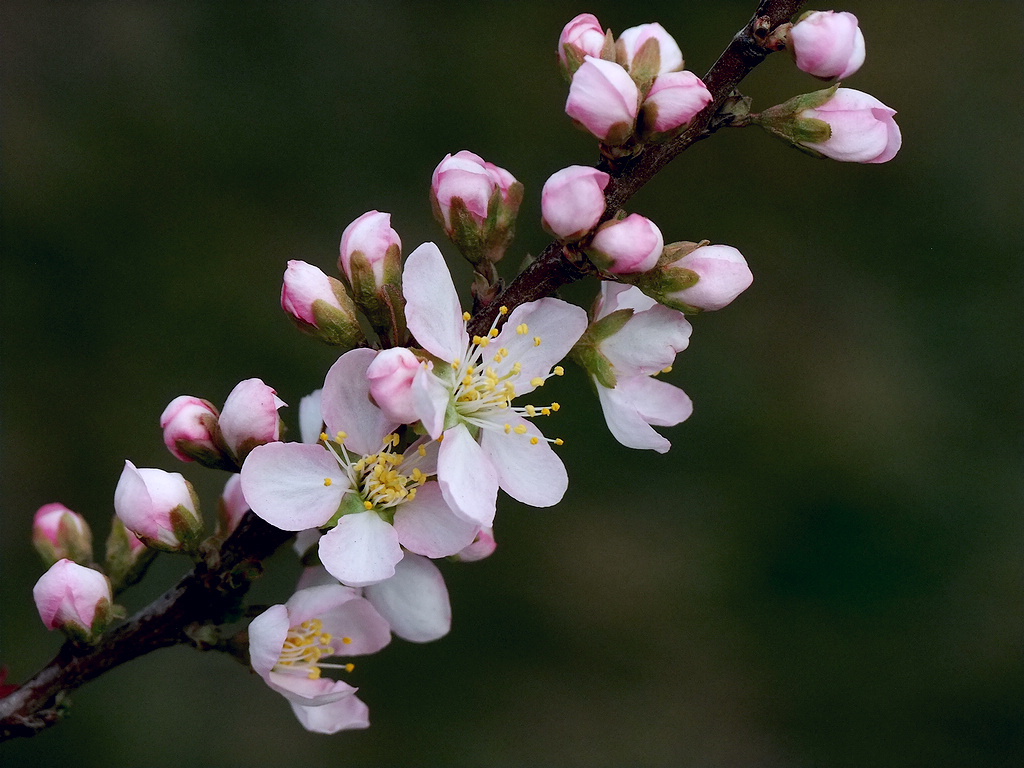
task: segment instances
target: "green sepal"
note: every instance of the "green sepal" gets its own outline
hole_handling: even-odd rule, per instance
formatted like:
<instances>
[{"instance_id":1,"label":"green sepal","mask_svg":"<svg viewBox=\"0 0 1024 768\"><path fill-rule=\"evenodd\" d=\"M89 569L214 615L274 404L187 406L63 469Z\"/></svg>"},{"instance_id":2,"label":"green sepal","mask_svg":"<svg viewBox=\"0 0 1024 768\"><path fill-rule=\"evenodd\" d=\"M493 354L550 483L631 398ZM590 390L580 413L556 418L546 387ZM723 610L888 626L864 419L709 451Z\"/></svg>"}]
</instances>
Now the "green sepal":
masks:
<instances>
[{"instance_id":1,"label":"green sepal","mask_svg":"<svg viewBox=\"0 0 1024 768\"><path fill-rule=\"evenodd\" d=\"M321 528L326 529L334 528L342 517L346 515L366 512L367 510L364 505L363 500L359 494L355 489L349 489L343 496L337 511L334 514Z\"/></svg>"},{"instance_id":2,"label":"green sepal","mask_svg":"<svg viewBox=\"0 0 1024 768\"><path fill-rule=\"evenodd\" d=\"M321 299L315 299L312 308L315 324L313 328L306 328L307 332L326 343L340 348L339 353L351 350L365 342L365 337L355 317L354 306L352 312L348 313L338 309L329 303Z\"/></svg>"},{"instance_id":3,"label":"green sepal","mask_svg":"<svg viewBox=\"0 0 1024 768\"><path fill-rule=\"evenodd\" d=\"M629 69L629 73L641 94L641 100L645 99L656 77L659 73L661 61L660 52L660 43L655 37L649 37L636 52Z\"/></svg>"},{"instance_id":4,"label":"green sepal","mask_svg":"<svg viewBox=\"0 0 1024 768\"><path fill-rule=\"evenodd\" d=\"M634 125L626 122L620 122L612 125L609 129L606 138L602 140L602 143L610 147L617 147L627 143L634 133Z\"/></svg>"},{"instance_id":5,"label":"green sepal","mask_svg":"<svg viewBox=\"0 0 1024 768\"><path fill-rule=\"evenodd\" d=\"M623 328L624 326L634 314L634 309L628 307L613 311L601 319L591 323L581 338L597 344L609 338Z\"/></svg>"},{"instance_id":6,"label":"green sepal","mask_svg":"<svg viewBox=\"0 0 1024 768\"><path fill-rule=\"evenodd\" d=\"M616 381L613 367L607 359L591 341L582 339L571 349L569 355L571 359L599 382L603 387L614 388Z\"/></svg>"},{"instance_id":7,"label":"green sepal","mask_svg":"<svg viewBox=\"0 0 1024 768\"><path fill-rule=\"evenodd\" d=\"M179 542L179 546L176 551L183 551L189 553L193 553L197 551L203 535L203 524L198 515L198 500L189 486L197 512L194 513L183 505L179 505L170 511L169 518L174 536Z\"/></svg>"},{"instance_id":8,"label":"green sepal","mask_svg":"<svg viewBox=\"0 0 1024 768\"><path fill-rule=\"evenodd\" d=\"M147 546L133 553L127 531L120 519L115 516L105 544L105 558L104 569L111 583L112 593L116 595L141 580L149 566L157 555L157 551Z\"/></svg>"}]
</instances>

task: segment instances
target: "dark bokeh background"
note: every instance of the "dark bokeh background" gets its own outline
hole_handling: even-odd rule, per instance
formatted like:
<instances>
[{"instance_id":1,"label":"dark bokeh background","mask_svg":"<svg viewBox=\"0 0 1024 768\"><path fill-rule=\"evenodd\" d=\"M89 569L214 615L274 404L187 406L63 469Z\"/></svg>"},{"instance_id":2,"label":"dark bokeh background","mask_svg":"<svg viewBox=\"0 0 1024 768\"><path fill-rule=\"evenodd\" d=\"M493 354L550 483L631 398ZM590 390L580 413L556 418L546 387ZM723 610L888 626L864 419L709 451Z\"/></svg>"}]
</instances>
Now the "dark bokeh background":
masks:
<instances>
[{"instance_id":1,"label":"dark bokeh background","mask_svg":"<svg viewBox=\"0 0 1024 768\"><path fill-rule=\"evenodd\" d=\"M904 3L850 0L868 38L868 63L848 82L898 109L905 145L893 163L875 167L814 161L753 130L726 132L694 147L644 189L630 207L657 220L668 240L706 238L740 247L755 272L755 285L728 310L696 318L693 341L670 375L697 403L692 419L668 432L675 448L664 457L615 444L576 371L562 382L557 426L573 483L562 505L547 511L501 504L497 555L476 565L445 564L455 614L451 635L426 647L400 642L360 664L353 677L372 710L372 729L325 738L302 732L283 700L229 658L173 648L122 667L76 692L68 720L40 736L0 747L3 765L160 766L343 765L992 766L1024 764L1024 661L1021 425L1022 7L1018 2ZM163 449L156 417L173 396L190 392L220 403L238 379L261 376L292 406L321 380L332 354L293 330L277 306L284 261L300 257L330 270L343 227L371 207L392 212L407 249L441 236L425 201L431 170L445 153L468 147L513 172L527 188L517 243L506 270L548 242L539 226L539 191L548 175L567 164L595 162L595 146L562 113L566 89L551 61L559 29L582 7L563 3L7 3L0 10L3 140L1 661L19 681L50 659L61 639L41 628L29 595L41 568L28 543L31 515L43 503L58 499L85 515L103 541L122 460L184 472L200 488L209 518L223 477L179 465ZM754 6L754 0L589 5L615 30L656 18L677 37L692 69L703 74ZM776 55L743 84L760 109L818 85ZM284 600L298 568L284 551L255 591L260 602ZM135 609L172 581L187 565L168 556L126 602ZM593 283L571 294L588 302Z\"/></svg>"}]
</instances>

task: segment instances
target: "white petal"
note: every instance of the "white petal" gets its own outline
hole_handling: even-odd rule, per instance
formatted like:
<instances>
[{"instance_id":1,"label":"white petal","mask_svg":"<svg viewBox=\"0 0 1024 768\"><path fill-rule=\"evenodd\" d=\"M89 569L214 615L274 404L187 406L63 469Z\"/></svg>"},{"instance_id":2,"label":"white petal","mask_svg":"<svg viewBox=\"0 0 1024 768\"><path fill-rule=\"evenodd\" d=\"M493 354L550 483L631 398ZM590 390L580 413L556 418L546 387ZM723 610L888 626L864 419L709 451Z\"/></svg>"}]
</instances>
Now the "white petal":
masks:
<instances>
[{"instance_id":1,"label":"white petal","mask_svg":"<svg viewBox=\"0 0 1024 768\"><path fill-rule=\"evenodd\" d=\"M291 701L292 710L300 723L306 730L314 733L333 734L343 730L368 728L369 724L368 706L354 695L349 695L331 703L320 706L304 706Z\"/></svg>"},{"instance_id":2,"label":"white petal","mask_svg":"<svg viewBox=\"0 0 1024 768\"><path fill-rule=\"evenodd\" d=\"M280 657L289 628L289 616L285 605L273 605L251 621L248 630L250 659L253 670L265 679Z\"/></svg>"},{"instance_id":3,"label":"white petal","mask_svg":"<svg viewBox=\"0 0 1024 768\"><path fill-rule=\"evenodd\" d=\"M602 281L600 287L600 294L595 304L594 319L599 320L617 310L627 308L631 308L638 312L649 309L658 304L655 300L649 297L636 287L610 281Z\"/></svg>"},{"instance_id":4,"label":"white petal","mask_svg":"<svg viewBox=\"0 0 1024 768\"><path fill-rule=\"evenodd\" d=\"M444 362L450 363L461 358L468 346L469 342L463 319L461 306L449 271L443 256L434 243L423 243L407 258L403 273L403 291L406 301L406 317L408 327L419 345Z\"/></svg>"},{"instance_id":5,"label":"white petal","mask_svg":"<svg viewBox=\"0 0 1024 768\"><path fill-rule=\"evenodd\" d=\"M322 431L323 425L321 410L321 403L322 389L318 389L300 400L299 409L300 442L312 444L317 442Z\"/></svg>"},{"instance_id":6,"label":"white petal","mask_svg":"<svg viewBox=\"0 0 1024 768\"><path fill-rule=\"evenodd\" d=\"M387 645L391 639L390 626L367 600L360 596L336 608L331 612L317 615L322 620L323 629L332 635L331 645L335 656L351 656L375 653Z\"/></svg>"},{"instance_id":7,"label":"white petal","mask_svg":"<svg viewBox=\"0 0 1024 768\"><path fill-rule=\"evenodd\" d=\"M295 591L285 605L288 611L288 621L291 626L300 625L306 621L317 618L338 608L346 603L359 597L358 592L354 589L335 583Z\"/></svg>"},{"instance_id":8,"label":"white petal","mask_svg":"<svg viewBox=\"0 0 1024 768\"><path fill-rule=\"evenodd\" d=\"M489 350L505 349L509 352L500 364L493 364L485 357L485 362L493 365L499 376L507 373L517 361L521 364L521 371L515 383L516 396L532 391L535 387L530 384L532 378L545 376L553 366L563 359L585 330L588 324L586 312L582 308L554 298L544 298L518 307L511 313L500 333L490 345ZM520 333L519 328L526 325L526 333Z\"/></svg>"},{"instance_id":9,"label":"white petal","mask_svg":"<svg viewBox=\"0 0 1024 768\"><path fill-rule=\"evenodd\" d=\"M620 330L600 344L600 350L613 366L616 377L629 377L654 374L672 365L676 354L686 349L693 328L682 313L660 305L655 305L649 309L635 313Z\"/></svg>"},{"instance_id":10,"label":"white petal","mask_svg":"<svg viewBox=\"0 0 1024 768\"><path fill-rule=\"evenodd\" d=\"M433 363L420 367L414 377L412 384L412 392L415 410L418 417L429 435L435 439L440 436L444 428L444 421L450 398L450 392L443 382L432 371Z\"/></svg>"},{"instance_id":11,"label":"white petal","mask_svg":"<svg viewBox=\"0 0 1024 768\"><path fill-rule=\"evenodd\" d=\"M688 396L680 389L664 382L644 376L620 380L612 391L598 385L598 394L608 428L617 441L628 447L638 449L651 449L661 453L667 452L671 446L670 442L651 427L651 423L666 426L684 421L692 411L692 404Z\"/></svg>"},{"instance_id":12,"label":"white petal","mask_svg":"<svg viewBox=\"0 0 1024 768\"><path fill-rule=\"evenodd\" d=\"M367 587L364 591L366 597L389 623L397 636L412 642L428 642L441 638L449 632L451 621L451 609L447 590L441 573L430 560L410 553L397 565L395 576L384 582Z\"/></svg>"},{"instance_id":13,"label":"white petal","mask_svg":"<svg viewBox=\"0 0 1024 768\"><path fill-rule=\"evenodd\" d=\"M267 522L283 530L298 531L322 526L335 514L349 485L349 480L331 453L319 445L274 442L255 448L246 459L241 472L241 480L244 497L255 513Z\"/></svg>"},{"instance_id":14,"label":"white petal","mask_svg":"<svg viewBox=\"0 0 1024 768\"><path fill-rule=\"evenodd\" d=\"M373 511L343 515L337 526L321 538L319 548L320 559L327 570L340 581L348 586L359 587L385 580L394 575L394 567L403 557L397 534L392 526L385 522Z\"/></svg>"},{"instance_id":15,"label":"white petal","mask_svg":"<svg viewBox=\"0 0 1024 768\"><path fill-rule=\"evenodd\" d=\"M438 454L438 482L445 500L453 511L467 521L482 527L490 527L493 522L498 484L498 476L491 462L463 424L445 430Z\"/></svg>"},{"instance_id":16,"label":"white petal","mask_svg":"<svg viewBox=\"0 0 1024 768\"><path fill-rule=\"evenodd\" d=\"M487 430L482 435L481 446L490 459L498 474L499 485L507 493L520 502L537 507L549 507L559 502L568 486L568 477L562 461L544 439L536 425L514 413L505 413L506 420L511 427L523 426L527 430L525 434L517 434L512 430L508 435L501 431ZM537 437L537 444L530 444L531 437Z\"/></svg>"},{"instance_id":17,"label":"white petal","mask_svg":"<svg viewBox=\"0 0 1024 768\"><path fill-rule=\"evenodd\" d=\"M429 482L417 489L415 498L400 505L394 517L394 525L402 545L412 552L432 558L446 557L455 554L473 542L480 525L464 520L451 511L443 497L438 482Z\"/></svg>"},{"instance_id":18,"label":"white petal","mask_svg":"<svg viewBox=\"0 0 1024 768\"><path fill-rule=\"evenodd\" d=\"M347 435L344 441L345 446L359 455L373 454L380 450L383 438L399 424L390 420L370 399L366 370L377 354L374 350L360 348L349 351L340 357L330 369L325 379L321 407L328 434L333 439L339 430Z\"/></svg>"},{"instance_id":19,"label":"white petal","mask_svg":"<svg viewBox=\"0 0 1024 768\"><path fill-rule=\"evenodd\" d=\"M693 408L691 399L683 390L666 382L651 377L640 377L625 382L625 387L642 418L653 426L674 426L686 420L692 413Z\"/></svg>"},{"instance_id":20,"label":"white petal","mask_svg":"<svg viewBox=\"0 0 1024 768\"><path fill-rule=\"evenodd\" d=\"M357 689L342 681L333 681L325 677L315 679L311 679L306 676L272 671L264 679L271 688L281 694L291 702L307 706L320 706L332 703L353 694Z\"/></svg>"}]
</instances>

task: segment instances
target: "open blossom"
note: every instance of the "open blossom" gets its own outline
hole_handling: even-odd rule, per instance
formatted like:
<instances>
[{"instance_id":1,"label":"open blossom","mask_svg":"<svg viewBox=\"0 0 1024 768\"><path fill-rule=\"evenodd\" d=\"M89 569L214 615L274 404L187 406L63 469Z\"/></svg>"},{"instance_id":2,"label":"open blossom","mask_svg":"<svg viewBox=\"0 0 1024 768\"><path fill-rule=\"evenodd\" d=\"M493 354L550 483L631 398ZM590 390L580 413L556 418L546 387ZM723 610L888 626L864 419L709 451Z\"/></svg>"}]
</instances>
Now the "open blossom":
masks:
<instances>
[{"instance_id":1,"label":"open blossom","mask_svg":"<svg viewBox=\"0 0 1024 768\"><path fill-rule=\"evenodd\" d=\"M865 61L865 41L856 16L848 12L814 11L804 15L788 32L789 46L799 69L822 79L845 78L856 72Z\"/></svg>"},{"instance_id":2,"label":"open blossom","mask_svg":"<svg viewBox=\"0 0 1024 768\"><path fill-rule=\"evenodd\" d=\"M420 421L431 438L442 438L438 454L438 481L444 498L458 515L480 527L490 527L494 515L496 494L499 486L515 499L532 506L546 507L559 502L567 486L567 475L560 460L530 418L557 410L557 403L543 406L512 406L511 401L540 387L552 375L562 374L557 366L587 326L586 313L580 308L550 297L525 304L512 311L500 332L495 326L485 337L470 337L465 327L470 315L463 313L444 258L434 243L425 243L408 257L404 274L408 326L417 343L435 358L423 364L410 385Z\"/></svg>"},{"instance_id":3,"label":"open blossom","mask_svg":"<svg viewBox=\"0 0 1024 768\"><path fill-rule=\"evenodd\" d=\"M897 153L901 145L901 133L893 117L897 112L870 95L853 89L838 88L826 102L817 107L802 110L797 117L821 120L828 124L831 130L830 138L822 142L802 142L808 147L832 159L846 162L881 163L891 160Z\"/></svg>"},{"instance_id":4,"label":"open blossom","mask_svg":"<svg viewBox=\"0 0 1024 768\"><path fill-rule=\"evenodd\" d=\"M33 589L33 596L40 618L48 629L61 629L72 637L81 640L90 640L101 630L109 617L112 600L111 586L106 576L99 572L66 559L61 559L52 565L39 579Z\"/></svg>"},{"instance_id":5,"label":"open blossom","mask_svg":"<svg viewBox=\"0 0 1024 768\"><path fill-rule=\"evenodd\" d=\"M282 530L300 531L334 525L319 541L319 557L329 572L346 585L363 586L391 578L406 549L432 558L453 555L474 540L477 528L451 512L437 483L428 479L436 472L436 443L420 440L401 453L397 452L398 437L391 432L398 424L370 402L366 371L376 352L358 348L343 355L329 370L321 397L321 411L326 430L317 444L275 442L254 449L242 467L241 480L244 497L257 515Z\"/></svg>"},{"instance_id":6,"label":"open blossom","mask_svg":"<svg viewBox=\"0 0 1024 768\"><path fill-rule=\"evenodd\" d=\"M654 430L652 426L672 426L687 419L693 410L690 398L679 388L652 377L670 367L677 353L686 349L692 329L682 313L662 306L636 288L606 281L601 283L601 292L594 309L595 325L619 310L633 310L627 321L610 335L595 340L594 351L603 358L602 375L592 373L606 422L615 439L627 447L654 450L664 454L670 447L670 442Z\"/></svg>"},{"instance_id":7,"label":"open blossom","mask_svg":"<svg viewBox=\"0 0 1024 768\"><path fill-rule=\"evenodd\" d=\"M597 58L586 56L583 63L573 75L565 107L566 114L578 125L606 144L619 146L631 137L639 109L640 93L635 83L626 70L617 63Z\"/></svg>"},{"instance_id":8,"label":"open blossom","mask_svg":"<svg viewBox=\"0 0 1024 768\"><path fill-rule=\"evenodd\" d=\"M92 536L90 528L83 517L59 503L49 503L39 508L33 517L32 538L33 545L47 565L66 558L81 564L88 564L92 559Z\"/></svg>"},{"instance_id":9,"label":"open blossom","mask_svg":"<svg viewBox=\"0 0 1024 768\"><path fill-rule=\"evenodd\" d=\"M252 667L268 685L287 699L300 723L311 732L327 733L369 726L368 709L354 694L356 689L343 681L336 681L322 676L324 669L352 670L352 663L327 662L328 658L372 654L390 642L389 624L355 590L336 584L309 588L295 592L286 604L273 606L252 621L249 627L250 656Z\"/></svg>"},{"instance_id":10,"label":"open blossom","mask_svg":"<svg viewBox=\"0 0 1024 768\"><path fill-rule=\"evenodd\" d=\"M632 214L623 219L606 222L598 230L587 249L587 254L598 267L614 274L623 274L645 272L653 268L660 258L664 244L663 236L659 228L649 219L638 214Z\"/></svg>"},{"instance_id":11,"label":"open blossom","mask_svg":"<svg viewBox=\"0 0 1024 768\"><path fill-rule=\"evenodd\" d=\"M604 213L606 206L604 191L611 179L608 174L592 167L573 165L556 172L545 183L541 193L542 222L545 229L560 239L565 240L577 239L595 227Z\"/></svg>"},{"instance_id":12,"label":"open blossom","mask_svg":"<svg viewBox=\"0 0 1024 768\"><path fill-rule=\"evenodd\" d=\"M389 623L394 634L410 642L428 642L441 638L449 632L451 624L451 610L448 592L441 572L430 559L409 553L396 567L394 576L382 582L368 586L363 591L365 596L379 613Z\"/></svg>"},{"instance_id":13,"label":"open blossom","mask_svg":"<svg viewBox=\"0 0 1024 768\"><path fill-rule=\"evenodd\" d=\"M631 67L637 54L648 41L657 41L659 50L660 66L654 74L659 75L683 69L683 58L680 48L672 36L658 23L649 23L625 29L618 38L618 43L625 55L625 63L627 67Z\"/></svg>"}]
</instances>

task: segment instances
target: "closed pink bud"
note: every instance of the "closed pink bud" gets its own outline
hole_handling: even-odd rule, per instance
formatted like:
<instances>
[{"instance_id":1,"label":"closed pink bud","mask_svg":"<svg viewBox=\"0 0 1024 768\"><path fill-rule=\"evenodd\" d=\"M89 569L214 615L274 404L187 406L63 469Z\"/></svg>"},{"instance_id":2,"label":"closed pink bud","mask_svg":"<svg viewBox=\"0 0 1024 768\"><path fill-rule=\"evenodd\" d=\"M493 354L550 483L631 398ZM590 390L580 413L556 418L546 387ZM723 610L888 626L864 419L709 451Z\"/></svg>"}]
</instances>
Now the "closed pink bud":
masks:
<instances>
[{"instance_id":1,"label":"closed pink bud","mask_svg":"<svg viewBox=\"0 0 1024 768\"><path fill-rule=\"evenodd\" d=\"M571 166L554 173L544 185L541 196L542 222L545 229L560 239L565 240L577 239L595 227L605 211L604 191L611 178L608 174L588 166Z\"/></svg>"},{"instance_id":2,"label":"closed pink bud","mask_svg":"<svg viewBox=\"0 0 1024 768\"><path fill-rule=\"evenodd\" d=\"M240 474L235 473L231 475L226 483L220 499L218 510L218 535L225 537L232 533L238 526L242 518L250 509L242 491Z\"/></svg>"},{"instance_id":3,"label":"closed pink bud","mask_svg":"<svg viewBox=\"0 0 1024 768\"><path fill-rule=\"evenodd\" d=\"M280 421L277 410L286 404L278 397L273 389L257 378L241 381L229 394L220 415L219 426L225 442L240 464L252 449L258 445L280 440Z\"/></svg>"},{"instance_id":4,"label":"closed pink bud","mask_svg":"<svg viewBox=\"0 0 1024 768\"><path fill-rule=\"evenodd\" d=\"M352 265L352 258L355 253L361 253L372 270L374 281L378 286L385 282L385 267L390 253L394 254L395 259L400 258L401 240L398 234L391 226L391 215L373 210L366 213L356 219L347 226L342 235L340 246L339 267L351 284L355 282Z\"/></svg>"},{"instance_id":5,"label":"closed pink bud","mask_svg":"<svg viewBox=\"0 0 1024 768\"><path fill-rule=\"evenodd\" d=\"M605 42L606 35L598 20L593 14L584 13L577 16L565 25L560 35L558 43L558 56L563 67L571 74L579 65L585 56L600 58ZM570 60L566 52L567 45L570 49L571 56L575 61Z\"/></svg>"},{"instance_id":6,"label":"closed pink bud","mask_svg":"<svg viewBox=\"0 0 1024 768\"><path fill-rule=\"evenodd\" d=\"M492 195L497 190L506 204L511 204L509 193L516 180L509 172L491 163L485 161L479 156L465 149L453 155L447 155L435 169L432 176L431 197L440 210L440 221L449 233L453 227L450 214L453 199L460 199L471 217L480 225L487 219L488 205Z\"/></svg>"},{"instance_id":7,"label":"closed pink bud","mask_svg":"<svg viewBox=\"0 0 1024 768\"><path fill-rule=\"evenodd\" d=\"M643 105L644 119L644 131L648 133L666 133L686 125L698 113L712 101L712 96L700 78L689 71L663 73L656 78Z\"/></svg>"},{"instance_id":8,"label":"closed pink bud","mask_svg":"<svg viewBox=\"0 0 1024 768\"><path fill-rule=\"evenodd\" d=\"M856 17L849 12L815 11L803 16L789 31L789 45L799 69L822 79L845 78L857 71L865 60L865 41Z\"/></svg>"},{"instance_id":9,"label":"closed pink bud","mask_svg":"<svg viewBox=\"0 0 1024 768\"><path fill-rule=\"evenodd\" d=\"M680 48L672 36L658 23L648 23L624 30L617 40L625 50L626 62L627 67L631 66L634 58L644 44L651 39L657 40L659 46L660 64L658 75L679 70L683 68L683 58Z\"/></svg>"},{"instance_id":10,"label":"closed pink bud","mask_svg":"<svg viewBox=\"0 0 1024 768\"><path fill-rule=\"evenodd\" d=\"M92 561L92 536L90 528L82 516L59 503L50 503L39 508L33 517L32 540L34 546L47 565L66 558L85 565Z\"/></svg>"},{"instance_id":11,"label":"closed pink bud","mask_svg":"<svg viewBox=\"0 0 1024 768\"><path fill-rule=\"evenodd\" d=\"M159 423L163 430L164 442L173 455L182 461L190 462L199 457L209 456L211 460L220 456L221 452L216 443L215 434L219 412L210 402L196 397L183 395L172 400L161 414Z\"/></svg>"},{"instance_id":12,"label":"closed pink bud","mask_svg":"<svg viewBox=\"0 0 1024 768\"><path fill-rule=\"evenodd\" d=\"M379 352L366 370L370 393L374 401L389 419L402 423L413 423L419 420L412 391L413 378L423 364L408 348L394 347Z\"/></svg>"},{"instance_id":13,"label":"closed pink bud","mask_svg":"<svg viewBox=\"0 0 1024 768\"><path fill-rule=\"evenodd\" d=\"M716 310L725 307L751 285L753 276L743 256L736 248L726 245L706 245L695 249L671 265L691 270L698 276L697 283L673 294L670 298L701 310Z\"/></svg>"},{"instance_id":14,"label":"closed pink bud","mask_svg":"<svg viewBox=\"0 0 1024 768\"><path fill-rule=\"evenodd\" d=\"M289 260L283 280L281 299L281 306L292 317L310 325L316 326L317 322L314 312L313 304L317 301L322 301L339 311L343 309L335 292L336 288L341 288L339 281L329 277L321 270L315 266L299 260Z\"/></svg>"},{"instance_id":15,"label":"closed pink bud","mask_svg":"<svg viewBox=\"0 0 1024 768\"><path fill-rule=\"evenodd\" d=\"M52 565L38 580L33 589L33 597L41 620L48 629L61 629L77 640L91 640L103 629L109 618L112 600L111 586L106 576L90 568L78 564L68 559L62 559Z\"/></svg>"},{"instance_id":16,"label":"closed pink bud","mask_svg":"<svg viewBox=\"0 0 1024 768\"><path fill-rule=\"evenodd\" d=\"M822 120L828 124L831 130L831 138L821 143L802 142L808 147L832 159L848 162L871 163L882 163L892 159L897 153L901 145L901 133L893 117L897 112L868 94L852 89L838 88L830 99L819 107L806 109L800 112L798 117Z\"/></svg>"},{"instance_id":17,"label":"closed pink bud","mask_svg":"<svg viewBox=\"0 0 1024 768\"><path fill-rule=\"evenodd\" d=\"M623 67L614 62L587 56L583 63L573 76L565 108L566 113L579 125L604 143L615 146L624 143L632 134L639 107L640 92L630 76Z\"/></svg>"},{"instance_id":18,"label":"closed pink bud","mask_svg":"<svg viewBox=\"0 0 1024 768\"><path fill-rule=\"evenodd\" d=\"M126 528L134 533L148 546L167 551L193 550L202 532L202 523L198 511L198 503L191 485L179 474L151 468L137 468L127 460L115 490L114 501L115 512Z\"/></svg>"},{"instance_id":19,"label":"closed pink bud","mask_svg":"<svg viewBox=\"0 0 1024 768\"><path fill-rule=\"evenodd\" d=\"M599 268L615 274L646 272L656 265L663 249L664 241L660 229L650 220L638 214L631 214L624 219L608 222L599 228L586 253Z\"/></svg>"}]
</instances>

